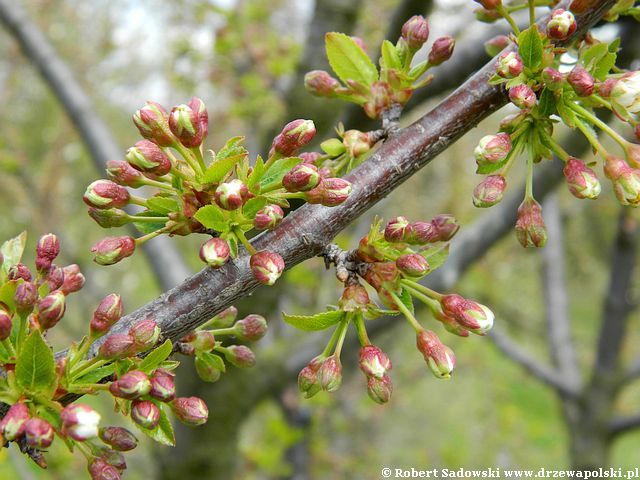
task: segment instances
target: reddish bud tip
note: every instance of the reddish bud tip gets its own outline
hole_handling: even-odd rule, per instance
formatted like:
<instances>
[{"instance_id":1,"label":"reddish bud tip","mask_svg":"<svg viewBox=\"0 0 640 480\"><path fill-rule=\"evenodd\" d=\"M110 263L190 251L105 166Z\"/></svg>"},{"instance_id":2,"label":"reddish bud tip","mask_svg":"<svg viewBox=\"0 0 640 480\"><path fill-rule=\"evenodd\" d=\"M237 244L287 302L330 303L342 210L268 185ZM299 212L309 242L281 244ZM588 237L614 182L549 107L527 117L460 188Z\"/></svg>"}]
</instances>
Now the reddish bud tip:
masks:
<instances>
[{"instance_id":1,"label":"reddish bud tip","mask_svg":"<svg viewBox=\"0 0 640 480\"><path fill-rule=\"evenodd\" d=\"M224 354L227 361L236 367L241 368L250 368L255 366L256 361L254 353L247 347L243 345L231 345L225 349Z\"/></svg>"},{"instance_id":2,"label":"reddish bud tip","mask_svg":"<svg viewBox=\"0 0 640 480\"><path fill-rule=\"evenodd\" d=\"M480 208L485 208L493 206L501 201L507 185L505 177L499 174L497 175L491 175L487 177L479 184L475 188L473 192L473 205Z\"/></svg>"},{"instance_id":3,"label":"reddish bud tip","mask_svg":"<svg viewBox=\"0 0 640 480\"><path fill-rule=\"evenodd\" d=\"M90 329L92 333L106 333L121 317L123 313L123 308L121 298L118 294L113 293L108 295L102 300L94 311L90 325Z\"/></svg>"},{"instance_id":4,"label":"reddish bud tip","mask_svg":"<svg viewBox=\"0 0 640 480\"><path fill-rule=\"evenodd\" d=\"M8 280L17 280L22 279L26 282L30 282L32 279L32 274L28 267L22 263L18 263L10 267L8 273L8 277L7 275Z\"/></svg>"},{"instance_id":5,"label":"reddish bud tip","mask_svg":"<svg viewBox=\"0 0 640 480\"><path fill-rule=\"evenodd\" d=\"M299 391L305 395L305 398L310 398L320 391L321 387L318 378L318 372L323 362L322 357L315 357L301 370L298 376L298 385Z\"/></svg>"},{"instance_id":6,"label":"reddish bud tip","mask_svg":"<svg viewBox=\"0 0 640 480\"><path fill-rule=\"evenodd\" d=\"M542 72L542 78L545 86L551 90L556 91L561 89L563 84L564 78L563 74L559 71L550 67L546 67Z\"/></svg>"},{"instance_id":7,"label":"reddish bud tip","mask_svg":"<svg viewBox=\"0 0 640 480\"><path fill-rule=\"evenodd\" d=\"M129 148L125 157L129 164L142 171L152 173L158 175L164 175L170 172L172 164L170 159L158 145L148 140L143 140L136 143L134 147Z\"/></svg>"},{"instance_id":8,"label":"reddish bud tip","mask_svg":"<svg viewBox=\"0 0 640 480\"><path fill-rule=\"evenodd\" d=\"M88 186L83 197L84 202L91 207L102 209L109 208L121 208L125 206L129 203L130 196L127 189L110 180L99 179L95 181Z\"/></svg>"},{"instance_id":9,"label":"reddish bud tip","mask_svg":"<svg viewBox=\"0 0 640 480\"><path fill-rule=\"evenodd\" d=\"M202 351L211 351L214 347L216 342L214 334L209 330L196 330L183 337L182 341L189 344L193 346L195 350Z\"/></svg>"},{"instance_id":10,"label":"reddish bud tip","mask_svg":"<svg viewBox=\"0 0 640 480\"><path fill-rule=\"evenodd\" d=\"M189 148L194 148L200 146L203 140L203 133L198 113L192 109L189 105L182 104L173 108L169 116L168 122L170 130L183 145Z\"/></svg>"},{"instance_id":11,"label":"reddish bud tip","mask_svg":"<svg viewBox=\"0 0 640 480\"><path fill-rule=\"evenodd\" d=\"M324 391L331 392L335 391L340 387L342 380L342 366L339 358L334 354L327 358L322 364L318 371L318 378L320 386Z\"/></svg>"},{"instance_id":12,"label":"reddish bud tip","mask_svg":"<svg viewBox=\"0 0 640 480\"><path fill-rule=\"evenodd\" d=\"M616 197L622 205L630 205L635 206L640 205L640 170L632 169L622 158L610 155L605 159L604 171L606 176L612 181Z\"/></svg>"},{"instance_id":13,"label":"reddish bud tip","mask_svg":"<svg viewBox=\"0 0 640 480\"><path fill-rule=\"evenodd\" d=\"M181 422L187 425L194 426L198 426L207 422L209 411L204 401L197 397L181 397L175 399L171 404L172 411Z\"/></svg>"},{"instance_id":14,"label":"reddish bud tip","mask_svg":"<svg viewBox=\"0 0 640 480\"><path fill-rule=\"evenodd\" d=\"M460 225L452 214L440 214L432 219L430 222L434 231L433 237L431 238L431 242L435 242L440 241L445 242L451 240L459 230Z\"/></svg>"},{"instance_id":15,"label":"reddish bud tip","mask_svg":"<svg viewBox=\"0 0 640 480\"><path fill-rule=\"evenodd\" d=\"M384 230L384 237L387 242L396 243L403 243L408 242L412 239L413 233L413 229L412 225L406 217L402 216L398 216L387 223Z\"/></svg>"},{"instance_id":16,"label":"reddish bud tip","mask_svg":"<svg viewBox=\"0 0 640 480\"><path fill-rule=\"evenodd\" d=\"M255 228L259 230L271 230L277 228L284 216L284 212L280 206L274 204L272 205L268 205L257 212L253 222Z\"/></svg>"},{"instance_id":17,"label":"reddish bud tip","mask_svg":"<svg viewBox=\"0 0 640 480\"><path fill-rule=\"evenodd\" d=\"M585 97L590 96L594 91L595 81L591 74L585 69L582 66L578 65L571 70L567 77L567 82L571 85L578 96Z\"/></svg>"},{"instance_id":18,"label":"reddish bud tip","mask_svg":"<svg viewBox=\"0 0 640 480\"><path fill-rule=\"evenodd\" d=\"M581 160L571 157L566 162L563 172L570 192L576 197L582 199L596 199L599 195L601 191L601 186L594 171L588 167Z\"/></svg>"},{"instance_id":19,"label":"reddish bud tip","mask_svg":"<svg viewBox=\"0 0 640 480\"><path fill-rule=\"evenodd\" d=\"M496 73L503 78L514 78L521 74L524 68L524 65L520 56L517 52L510 51L501 53L496 63Z\"/></svg>"},{"instance_id":20,"label":"reddish bud tip","mask_svg":"<svg viewBox=\"0 0 640 480\"><path fill-rule=\"evenodd\" d=\"M125 428L113 426L110 426L99 429L99 436L101 440L112 448L117 451L130 451L137 447L138 441L135 435Z\"/></svg>"},{"instance_id":21,"label":"reddish bud tip","mask_svg":"<svg viewBox=\"0 0 640 480\"><path fill-rule=\"evenodd\" d=\"M229 211L238 209L243 206L248 197L249 192L247 187L240 179L234 179L227 182L220 184L217 188L214 196L216 204L225 210L229 210Z\"/></svg>"},{"instance_id":22,"label":"reddish bud tip","mask_svg":"<svg viewBox=\"0 0 640 480\"><path fill-rule=\"evenodd\" d=\"M31 418L24 424L24 431L27 443L30 447L41 449L49 447L53 441L55 433L53 428L50 423L40 418Z\"/></svg>"},{"instance_id":23,"label":"reddish bud tip","mask_svg":"<svg viewBox=\"0 0 640 480\"><path fill-rule=\"evenodd\" d=\"M148 394L151 389L151 383L148 377L144 372L137 370L132 370L121 376L118 380L111 383L109 390L113 396L130 400L132 400Z\"/></svg>"},{"instance_id":24,"label":"reddish bud tip","mask_svg":"<svg viewBox=\"0 0 640 480\"><path fill-rule=\"evenodd\" d=\"M417 348L423 355L426 362L434 375L438 378L449 378L455 367L456 361L455 357L451 349L442 343L439 338L434 332L427 330L421 330L417 336Z\"/></svg>"},{"instance_id":25,"label":"reddish bud tip","mask_svg":"<svg viewBox=\"0 0 640 480\"><path fill-rule=\"evenodd\" d=\"M429 34L429 27L428 22L422 15L415 15L406 21L401 30L401 35L409 48L414 51L419 49L428 40Z\"/></svg>"},{"instance_id":26,"label":"reddish bud tip","mask_svg":"<svg viewBox=\"0 0 640 480\"><path fill-rule=\"evenodd\" d=\"M119 470L114 466L109 464L105 459L101 457L97 457L91 461L91 462L88 466L88 470L90 474L91 480L120 480L121 478Z\"/></svg>"},{"instance_id":27,"label":"reddish bud tip","mask_svg":"<svg viewBox=\"0 0 640 480\"><path fill-rule=\"evenodd\" d=\"M64 408L60 414L60 418L62 423L62 433L78 441L84 441L98 436L98 426L101 417L97 412L87 405L81 404L71 404Z\"/></svg>"},{"instance_id":28,"label":"reddish bud tip","mask_svg":"<svg viewBox=\"0 0 640 480\"><path fill-rule=\"evenodd\" d=\"M324 97L334 97L336 94L336 89L340 88L340 83L338 81L325 71L319 70L315 70L307 73L304 78L305 89L314 95Z\"/></svg>"},{"instance_id":29,"label":"reddish bud tip","mask_svg":"<svg viewBox=\"0 0 640 480\"><path fill-rule=\"evenodd\" d=\"M311 120L297 119L287 124L280 133L274 138L271 149L274 152L286 157L294 155L296 151L308 144L312 139L316 132L315 125Z\"/></svg>"},{"instance_id":30,"label":"reddish bud tip","mask_svg":"<svg viewBox=\"0 0 640 480\"><path fill-rule=\"evenodd\" d=\"M396 265L401 272L406 275L412 277L421 277L425 275L430 271L430 267L426 259L422 255L411 253L402 255L396 260Z\"/></svg>"},{"instance_id":31,"label":"reddish bud tip","mask_svg":"<svg viewBox=\"0 0 640 480\"><path fill-rule=\"evenodd\" d=\"M145 183L145 178L143 174L128 163L128 162L120 160L110 160L107 162L106 173L110 180L122 186L126 186L136 188L143 186Z\"/></svg>"},{"instance_id":32,"label":"reddish bud tip","mask_svg":"<svg viewBox=\"0 0 640 480\"><path fill-rule=\"evenodd\" d=\"M572 12L560 8L553 11L550 19L547 25L547 34L551 39L558 40L564 40L571 36L575 32L577 25L575 18Z\"/></svg>"},{"instance_id":33,"label":"reddish bud tip","mask_svg":"<svg viewBox=\"0 0 640 480\"><path fill-rule=\"evenodd\" d=\"M38 240L36 248L36 268L40 271L45 271L49 269L53 261L58 255L60 251L60 243L56 235L50 233L43 236Z\"/></svg>"},{"instance_id":34,"label":"reddish bud tip","mask_svg":"<svg viewBox=\"0 0 640 480\"><path fill-rule=\"evenodd\" d=\"M361 284L351 284L346 286L339 301L340 310L352 312L365 310L370 305L370 299L366 290Z\"/></svg>"},{"instance_id":35,"label":"reddish bud tip","mask_svg":"<svg viewBox=\"0 0 640 480\"><path fill-rule=\"evenodd\" d=\"M168 115L165 109L157 103L153 102L148 102L145 106L136 112L133 117L133 120L140 133L144 138L152 141L160 146L170 146L174 143L175 139L169 128L168 119Z\"/></svg>"},{"instance_id":36,"label":"reddish bud tip","mask_svg":"<svg viewBox=\"0 0 640 480\"><path fill-rule=\"evenodd\" d=\"M151 385L150 396L163 402L170 402L175 398L176 390L174 380L172 374L161 369L157 369L153 374L151 378Z\"/></svg>"},{"instance_id":37,"label":"reddish bud tip","mask_svg":"<svg viewBox=\"0 0 640 480\"><path fill-rule=\"evenodd\" d=\"M40 325L45 330L53 328L64 315L66 306L64 293L60 291L54 291L39 301L37 308L37 313Z\"/></svg>"},{"instance_id":38,"label":"reddish bud tip","mask_svg":"<svg viewBox=\"0 0 640 480\"><path fill-rule=\"evenodd\" d=\"M301 192L308 191L314 188L319 184L321 177L316 166L304 163L300 163L292 168L291 170L284 175L282 182L283 187L290 192Z\"/></svg>"},{"instance_id":39,"label":"reddish bud tip","mask_svg":"<svg viewBox=\"0 0 640 480\"><path fill-rule=\"evenodd\" d=\"M379 404L384 404L388 402L392 394L393 388L391 378L385 374L380 378L373 376L368 377L367 384L367 388L368 396L375 402Z\"/></svg>"},{"instance_id":40,"label":"reddish bud tip","mask_svg":"<svg viewBox=\"0 0 640 480\"><path fill-rule=\"evenodd\" d=\"M250 267L254 276L258 282L267 285L273 285L281 275L285 267L284 261L280 255L274 252L262 251L251 256L250 261Z\"/></svg>"},{"instance_id":41,"label":"reddish bud tip","mask_svg":"<svg viewBox=\"0 0 640 480\"><path fill-rule=\"evenodd\" d=\"M63 268L64 280L62 285L59 289L66 295L76 292L82 289L85 282L85 278L77 264L72 264Z\"/></svg>"},{"instance_id":42,"label":"reddish bud tip","mask_svg":"<svg viewBox=\"0 0 640 480\"><path fill-rule=\"evenodd\" d=\"M341 178L323 178L318 185L318 186L307 192L306 193L306 201L312 204L319 204L330 207L340 205L348 199L352 189L351 183Z\"/></svg>"},{"instance_id":43,"label":"reddish bud tip","mask_svg":"<svg viewBox=\"0 0 640 480\"><path fill-rule=\"evenodd\" d=\"M483 166L489 164L497 164L506 159L512 148L512 144L510 135L506 133L499 133L495 135L487 135L481 138L478 144L474 150L474 155L478 166Z\"/></svg>"},{"instance_id":44,"label":"reddish bud tip","mask_svg":"<svg viewBox=\"0 0 640 480\"><path fill-rule=\"evenodd\" d=\"M454 49L455 45L455 41L452 37L448 36L444 36L435 40L429 53L428 60L431 65L436 66L448 60L452 56Z\"/></svg>"},{"instance_id":45,"label":"reddish bud tip","mask_svg":"<svg viewBox=\"0 0 640 480\"><path fill-rule=\"evenodd\" d=\"M251 314L246 317L235 324L234 329L236 336L243 341L251 341L251 342L259 340L267 333L267 322L265 318L256 314Z\"/></svg>"},{"instance_id":46,"label":"reddish bud tip","mask_svg":"<svg viewBox=\"0 0 640 480\"><path fill-rule=\"evenodd\" d=\"M460 325L471 332L479 335L483 335L492 328L494 321L494 313L487 307L474 301L466 299L456 294L444 295L441 300L441 307L444 315L453 319Z\"/></svg>"},{"instance_id":47,"label":"reddish bud tip","mask_svg":"<svg viewBox=\"0 0 640 480\"><path fill-rule=\"evenodd\" d=\"M113 333L108 336L99 348L99 356L108 360L121 359L129 356L133 353L135 344L133 339L129 334Z\"/></svg>"},{"instance_id":48,"label":"reddish bud tip","mask_svg":"<svg viewBox=\"0 0 640 480\"><path fill-rule=\"evenodd\" d=\"M542 215L542 209L539 203L532 198L524 200L518 208L516 225L515 228L517 238L521 245L526 248L531 247L542 247L546 244L547 238L546 227Z\"/></svg>"},{"instance_id":49,"label":"reddish bud tip","mask_svg":"<svg viewBox=\"0 0 640 480\"><path fill-rule=\"evenodd\" d=\"M201 260L209 266L214 268L218 268L224 265L230 259L230 249L226 240L218 237L214 237L205 242L201 247L199 253Z\"/></svg>"},{"instance_id":50,"label":"reddish bud tip","mask_svg":"<svg viewBox=\"0 0 640 480\"><path fill-rule=\"evenodd\" d=\"M509 89L509 98L512 103L516 106L521 109L529 109L533 107L536 103L537 98L534 92L528 85L524 84L520 84L513 87Z\"/></svg>"},{"instance_id":51,"label":"reddish bud tip","mask_svg":"<svg viewBox=\"0 0 640 480\"><path fill-rule=\"evenodd\" d=\"M149 429L153 429L158 425L160 418L160 410L154 403L148 400L134 400L131 406L131 410L130 414L133 421L144 428Z\"/></svg>"},{"instance_id":52,"label":"reddish bud tip","mask_svg":"<svg viewBox=\"0 0 640 480\"><path fill-rule=\"evenodd\" d=\"M29 414L28 407L23 402L19 402L12 405L0 422L0 432L5 441L13 441L21 437L24 433L25 425L29 418Z\"/></svg>"},{"instance_id":53,"label":"reddish bud tip","mask_svg":"<svg viewBox=\"0 0 640 480\"><path fill-rule=\"evenodd\" d=\"M127 236L122 236L118 237L107 237L97 242L91 249L94 262L100 265L106 266L115 264L127 257L131 256L134 252L136 243L134 238Z\"/></svg>"},{"instance_id":54,"label":"reddish bud tip","mask_svg":"<svg viewBox=\"0 0 640 480\"><path fill-rule=\"evenodd\" d=\"M12 320L11 315L7 311L0 307L0 341L9 338L12 328Z\"/></svg>"},{"instance_id":55,"label":"reddish bud tip","mask_svg":"<svg viewBox=\"0 0 640 480\"><path fill-rule=\"evenodd\" d=\"M35 305L38 299L38 292L37 287L33 282L25 281L17 286L14 296L14 301L16 308L19 313L28 313Z\"/></svg>"},{"instance_id":56,"label":"reddish bud tip","mask_svg":"<svg viewBox=\"0 0 640 480\"><path fill-rule=\"evenodd\" d=\"M381 379L386 373L393 368L389 357L378 347L372 344L361 347L359 354L359 367L367 377L373 377Z\"/></svg>"}]
</instances>

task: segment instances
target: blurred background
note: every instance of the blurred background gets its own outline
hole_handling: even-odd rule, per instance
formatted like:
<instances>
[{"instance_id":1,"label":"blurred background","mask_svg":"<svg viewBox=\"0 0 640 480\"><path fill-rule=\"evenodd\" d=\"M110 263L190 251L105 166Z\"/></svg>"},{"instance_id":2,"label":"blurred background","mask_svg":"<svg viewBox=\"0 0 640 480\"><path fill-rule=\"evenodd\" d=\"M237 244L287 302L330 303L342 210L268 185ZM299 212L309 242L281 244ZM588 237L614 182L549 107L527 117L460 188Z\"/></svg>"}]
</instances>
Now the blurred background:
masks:
<instances>
[{"instance_id":1,"label":"blurred background","mask_svg":"<svg viewBox=\"0 0 640 480\"><path fill-rule=\"evenodd\" d=\"M343 360L344 381L340 391L304 400L297 394L296 373L324 347L324 333L300 334L282 322L280 312L311 314L338 300L340 285L317 258L291 269L274 288L263 288L237 305L241 315L256 312L268 318L271 331L257 349L258 365L250 371L230 371L215 385L198 381L190 358L184 358L178 374L180 395L202 395L212 412L208 425L194 429L177 427L177 447L169 449L145 440L127 456L129 479L263 479L378 478L381 467L406 468L585 468L596 466L634 468L640 464L638 422L638 315L633 310L639 291L635 266L635 213L620 210L606 181L599 201L577 201L563 186L557 165L547 161L546 174L537 181L551 239L542 251L522 250L511 230L523 175L516 167L509 176L511 197L487 212L472 208L471 191L479 180L471 152L482 135L495 132L508 107L489 118L339 236L338 242L347 249L365 233L374 215L427 220L439 213L455 213L464 228L453 244L452 260L433 278L433 286L482 301L496 311L496 333L490 337L458 338L448 334L423 311L420 316L457 353L458 367L450 381L434 379L416 348L414 334L398 318L378 320L374 340L393 360L394 397L386 407L368 400L364 376L358 371L355 338ZM79 263L88 281L82 296L75 296L52 340L58 349L85 333L94 305L110 291L121 294L130 313L202 266L196 254L202 238L176 238L152 250L105 269L90 263L89 247L106 233L89 218L81 198L87 184L103 175L101 161L119 157L139 138L130 116L149 99L170 107L199 95L209 107L210 129L207 148L217 149L231 136L244 135L252 156L266 153L274 134L292 118L309 118L316 122L319 144L341 120L347 128L376 128L360 111L337 100L319 100L304 92L302 79L306 71L327 68L322 39L325 31L339 31L362 37L374 59L384 38L396 40L403 22L414 14L430 14L431 40L448 33L458 40L452 60L433 71L437 79L409 105L402 122L418 118L488 59L481 44L505 28L475 22L472 11L476 4L466 0L250 0L91 0L0 0L0 222L2 240L29 230L29 262L38 236L52 231L61 238L65 263ZM67 479L87 468L80 455L71 456L57 441L48 456L49 470L41 471L14 448L0 450L0 478ZM626 34L622 62L630 66L640 45L623 21L617 28L606 24L596 32L604 38ZM559 131L572 154L589 160L591 153L569 132ZM96 397L85 401L98 406L109 422L110 402ZM612 124L628 137L629 129L613 120Z\"/></svg>"}]
</instances>

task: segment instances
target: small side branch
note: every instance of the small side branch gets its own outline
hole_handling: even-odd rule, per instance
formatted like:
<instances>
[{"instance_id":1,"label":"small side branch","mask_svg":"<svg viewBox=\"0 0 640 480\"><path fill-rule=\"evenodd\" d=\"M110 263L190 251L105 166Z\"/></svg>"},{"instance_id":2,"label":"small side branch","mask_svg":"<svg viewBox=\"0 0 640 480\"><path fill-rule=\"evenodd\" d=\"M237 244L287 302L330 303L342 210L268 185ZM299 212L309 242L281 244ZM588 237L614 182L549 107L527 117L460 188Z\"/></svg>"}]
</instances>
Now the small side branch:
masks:
<instances>
[{"instance_id":1,"label":"small side branch","mask_svg":"<svg viewBox=\"0 0 640 480\"><path fill-rule=\"evenodd\" d=\"M634 415L619 417L614 418L609 425L609 434L612 438L620 435L631 431L640 427L640 413Z\"/></svg>"}]
</instances>

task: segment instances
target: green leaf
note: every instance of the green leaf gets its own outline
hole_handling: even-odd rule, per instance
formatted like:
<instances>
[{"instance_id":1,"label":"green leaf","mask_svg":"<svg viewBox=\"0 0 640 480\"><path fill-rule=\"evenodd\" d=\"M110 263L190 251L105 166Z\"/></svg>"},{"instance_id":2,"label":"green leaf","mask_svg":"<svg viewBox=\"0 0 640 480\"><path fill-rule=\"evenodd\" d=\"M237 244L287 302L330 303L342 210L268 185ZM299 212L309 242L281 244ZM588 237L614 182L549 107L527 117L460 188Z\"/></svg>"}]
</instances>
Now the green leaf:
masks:
<instances>
[{"instance_id":1,"label":"green leaf","mask_svg":"<svg viewBox=\"0 0 640 480\"><path fill-rule=\"evenodd\" d=\"M228 231L229 227L229 223L221 209L215 205L212 204L202 207L195 213L194 218L207 228L220 232Z\"/></svg>"},{"instance_id":2,"label":"green leaf","mask_svg":"<svg viewBox=\"0 0 640 480\"><path fill-rule=\"evenodd\" d=\"M205 172L201 180L204 183L215 184L220 182L245 155L239 152L238 154L218 159L217 156L214 163L209 166Z\"/></svg>"},{"instance_id":3,"label":"green leaf","mask_svg":"<svg viewBox=\"0 0 640 480\"><path fill-rule=\"evenodd\" d=\"M166 226L166 222L159 221L155 222L141 222L143 221L135 222L134 220L133 224L142 234L146 234L154 232L165 227ZM165 216L165 212L160 212L148 210L133 215L133 217L154 217Z\"/></svg>"},{"instance_id":4,"label":"green leaf","mask_svg":"<svg viewBox=\"0 0 640 480\"><path fill-rule=\"evenodd\" d=\"M226 372L226 366L223 359L218 355L203 351L196 352L196 356L209 365L214 368L222 372Z\"/></svg>"},{"instance_id":5,"label":"green leaf","mask_svg":"<svg viewBox=\"0 0 640 480\"><path fill-rule=\"evenodd\" d=\"M36 394L42 394L46 396L52 395L56 388L56 380L54 356L51 349L47 344L38 330L34 330L27 338L24 343L17 359L15 370L17 384L26 391Z\"/></svg>"},{"instance_id":6,"label":"green leaf","mask_svg":"<svg viewBox=\"0 0 640 480\"><path fill-rule=\"evenodd\" d=\"M540 114L546 117L550 116L556 112L556 99L554 93L550 89L544 88L540 95L538 106L538 110Z\"/></svg>"},{"instance_id":7,"label":"green leaf","mask_svg":"<svg viewBox=\"0 0 640 480\"><path fill-rule=\"evenodd\" d=\"M265 171L265 165L262 157L258 154L255 164L251 173L248 178L247 182L247 186L250 190L260 181Z\"/></svg>"},{"instance_id":8,"label":"green leaf","mask_svg":"<svg viewBox=\"0 0 640 480\"><path fill-rule=\"evenodd\" d=\"M610 71L615 65L617 57L616 53L607 53L596 65L596 67L593 72L593 76L598 80L602 81L606 80L607 76Z\"/></svg>"},{"instance_id":9,"label":"green leaf","mask_svg":"<svg viewBox=\"0 0 640 480\"><path fill-rule=\"evenodd\" d=\"M325 46L328 59L333 70L342 81L353 80L369 86L378 80L378 73L375 66L367 55L355 42L352 38L345 34L333 32L330 32L325 35Z\"/></svg>"},{"instance_id":10,"label":"green leaf","mask_svg":"<svg viewBox=\"0 0 640 480\"><path fill-rule=\"evenodd\" d=\"M110 364L98 368L86 374L74 381L74 383L94 384L107 377L111 375L115 372L115 364Z\"/></svg>"},{"instance_id":11,"label":"green leaf","mask_svg":"<svg viewBox=\"0 0 640 480\"><path fill-rule=\"evenodd\" d=\"M220 235L220 237L227 241L230 249L230 255L232 258L236 258L238 254L238 240L236 236L231 230Z\"/></svg>"},{"instance_id":12,"label":"green leaf","mask_svg":"<svg viewBox=\"0 0 640 480\"><path fill-rule=\"evenodd\" d=\"M302 162L302 159L297 157L288 157L277 160L267 171L260 183L261 190L267 190L282 182L284 175L296 165Z\"/></svg>"},{"instance_id":13,"label":"green leaf","mask_svg":"<svg viewBox=\"0 0 640 480\"><path fill-rule=\"evenodd\" d=\"M327 154L333 157L338 156L346 151L346 148L341 140L336 138L331 138L321 143L320 148Z\"/></svg>"},{"instance_id":14,"label":"green leaf","mask_svg":"<svg viewBox=\"0 0 640 480\"><path fill-rule=\"evenodd\" d=\"M576 128L576 122L577 118L575 112L571 109L567 107L564 101L558 101L556 105L557 111L563 122L570 128Z\"/></svg>"},{"instance_id":15,"label":"green leaf","mask_svg":"<svg viewBox=\"0 0 640 480\"><path fill-rule=\"evenodd\" d=\"M581 59L585 67L585 68L589 69L602 58L605 56L608 51L608 43L597 43L584 50L581 56Z\"/></svg>"},{"instance_id":16,"label":"green leaf","mask_svg":"<svg viewBox=\"0 0 640 480\"><path fill-rule=\"evenodd\" d=\"M381 49L381 66L387 69L402 69L402 63L400 57L396 48L390 41L384 39Z\"/></svg>"},{"instance_id":17,"label":"green leaf","mask_svg":"<svg viewBox=\"0 0 640 480\"><path fill-rule=\"evenodd\" d=\"M293 315L289 315L283 312L283 317L286 322L295 327L301 330L308 331L318 331L323 330L339 322L344 318L345 312L340 310L322 312L311 316Z\"/></svg>"},{"instance_id":18,"label":"green leaf","mask_svg":"<svg viewBox=\"0 0 640 480\"><path fill-rule=\"evenodd\" d=\"M180 211L180 207L178 203L175 199L165 197L155 196L147 199L147 204L150 210L164 215L168 213Z\"/></svg>"},{"instance_id":19,"label":"green leaf","mask_svg":"<svg viewBox=\"0 0 640 480\"><path fill-rule=\"evenodd\" d=\"M267 199L261 196L250 199L247 201L243 207L243 213L247 218L251 218L255 217L256 213L264 207L267 203Z\"/></svg>"},{"instance_id":20,"label":"green leaf","mask_svg":"<svg viewBox=\"0 0 640 480\"><path fill-rule=\"evenodd\" d=\"M531 27L521 32L518 38L519 53L523 61L523 64L530 69L536 71L541 65L543 54L543 48L542 39L536 25L532 25Z\"/></svg>"},{"instance_id":21,"label":"green leaf","mask_svg":"<svg viewBox=\"0 0 640 480\"><path fill-rule=\"evenodd\" d=\"M169 446L175 446L175 438L174 431L168 416L162 403L153 401L158 407L160 411L160 419L158 425L152 429L147 429L139 425L134 423L140 431L157 442Z\"/></svg>"},{"instance_id":22,"label":"green leaf","mask_svg":"<svg viewBox=\"0 0 640 480\"><path fill-rule=\"evenodd\" d=\"M171 340L167 339L162 345L152 351L143 359L138 368L146 373L149 373L155 369L170 356L172 351L173 347Z\"/></svg>"},{"instance_id":23,"label":"green leaf","mask_svg":"<svg viewBox=\"0 0 640 480\"><path fill-rule=\"evenodd\" d=\"M443 245L436 249L430 250L422 253L422 254L429 264L430 268L430 273L437 269L445 263L449 255L449 243Z\"/></svg>"},{"instance_id":24,"label":"green leaf","mask_svg":"<svg viewBox=\"0 0 640 480\"><path fill-rule=\"evenodd\" d=\"M20 262L25 246L27 238L27 232L23 231L22 233L15 237L4 242L0 248L0 252L3 256L2 271L3 275L2 278L5 278L10 268Z\"/></svg>"},{"instance_id":25,"label":"green leaf","mask_svg":"<svg viewBox=\"0 0 640 480\"><path fill-rule=\"evenodd\" d=\"M0 288L0 302L4 303L11 311L15 310L14 298L17 287L23 280L15 280L13 281L9 281L3 284Z\"/></svg>"},{"instance_id":26,"label":"green leaf","mask_svg":"<svg viewBox=\"0 0 640 480\"><path fill-rule=\"evenodd\" d=\"M411 313L415 313L414 307L413 300L410 294L407 290L403 288L398 295L402 303Z\"/></svg>"}]
</instances>

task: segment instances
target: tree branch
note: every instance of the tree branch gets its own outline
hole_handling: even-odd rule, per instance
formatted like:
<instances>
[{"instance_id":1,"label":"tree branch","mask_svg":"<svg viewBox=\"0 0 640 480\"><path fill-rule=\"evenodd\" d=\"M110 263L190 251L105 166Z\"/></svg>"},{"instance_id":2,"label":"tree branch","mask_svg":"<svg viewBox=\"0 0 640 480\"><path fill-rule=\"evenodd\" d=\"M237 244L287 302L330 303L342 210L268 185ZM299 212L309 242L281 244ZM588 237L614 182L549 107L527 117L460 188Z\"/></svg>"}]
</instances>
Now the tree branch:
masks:
<instances>
[{"instance_id":1,"label":"tree branch","mask_svg":"<svg viewBox=\"0 0 640 480\"><path fill-rule=\"evenodd\" d=\"M35 24L29 19L26 11L15 0L0 0L0 20L19 44L24 53L36 67L64 108L89 151L97 168L103 170L108 160L121 157L122 151L106 125L98 115L90 99L77 81L72 71L58 55L54 48ZM142 247L162 289L172 288L192 273L169 238L159 238L152 242L147 242ZM136 231L131 225L132 233Z\"/></svg>"},{"instance_id":2,"label":"tree branch","mask_svg":"<svg viewBox=\"0 0 640 480\"><path fill-rule=\"evenodd\" d=\"M636 414L634 415L617 417L613 418L609 424L609 436L614 437L623 434L640 427L640 414Z\"/></svg>"}]
</instances>

